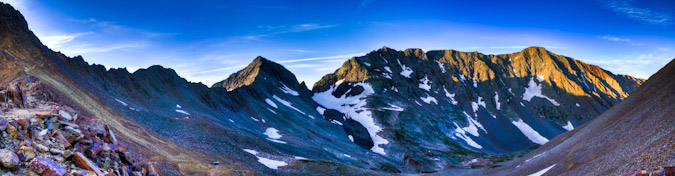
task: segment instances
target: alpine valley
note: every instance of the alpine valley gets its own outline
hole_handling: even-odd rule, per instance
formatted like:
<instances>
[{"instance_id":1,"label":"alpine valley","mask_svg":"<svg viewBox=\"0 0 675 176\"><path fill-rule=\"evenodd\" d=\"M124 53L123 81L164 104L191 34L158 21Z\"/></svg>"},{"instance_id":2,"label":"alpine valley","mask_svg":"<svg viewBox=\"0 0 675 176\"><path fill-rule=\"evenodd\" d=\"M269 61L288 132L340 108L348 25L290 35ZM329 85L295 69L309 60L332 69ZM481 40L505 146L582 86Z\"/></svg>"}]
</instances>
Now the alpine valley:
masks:
<instances>
[{"instance_id":1,"label":"alpine valley","mask_svg":"<svg viewBox=\"0 0 675 176\"><path fill-rule=\"evenodd\" d=\"M262 57L257 57L243 69L210 86L187 81L170 68L153 66L130 73L125 69L108 69L100 65L90 65L81 57L68 57L45 46L30 30L23 16L9 5L0 2L0 84L6 87L16 84L36 84L43 87L46 100L59 105L72 107L74 113L102 121L118 141L114 144L126 146L128 155L138 156L140 162L127 162L127 170L103 167L106 160L88 156L100 173L125 175L120 171L151 175L252 175L377 175L434 173L448 175L528 175L547 168L553 173L573 173L577 175L619 175L650 167L673 164L673 91L674 67L672 62L649 80L614 74L597 66L551 52L542 47L529 47L517 53L495 55L447 50L395 49L384 47L347 60L331 74L326 75L309 89L305 82L299 82L295 75L281 65ZM31 161L22 161L13 169L2 168L2 174L24 169L37 173ZM662 162L646 164L642 158L661 149ZM0 98L4 103L2 109L21 109L12 98ZM58 163L71 173L77 170L67 166L73 158L67 157ZM0 115L14 125L18 117L12 116L7 110ZM97 145L74 139L71 145L86 144L94 153ZM25 145L22 139L2 145ZM101 138L102 144L109 145L102 134L91 138ZM609 134L617 129L628 131L618 135ZM74 152L88 148L65 147ZM624 154L632 148L643 152ZM48 159L52 154L35 152ZM653 136L634 140L638 135ZM656 114L651 109L667 110ZM41 142L32 138L33 145Z\"/></svg>"}]
</instances>

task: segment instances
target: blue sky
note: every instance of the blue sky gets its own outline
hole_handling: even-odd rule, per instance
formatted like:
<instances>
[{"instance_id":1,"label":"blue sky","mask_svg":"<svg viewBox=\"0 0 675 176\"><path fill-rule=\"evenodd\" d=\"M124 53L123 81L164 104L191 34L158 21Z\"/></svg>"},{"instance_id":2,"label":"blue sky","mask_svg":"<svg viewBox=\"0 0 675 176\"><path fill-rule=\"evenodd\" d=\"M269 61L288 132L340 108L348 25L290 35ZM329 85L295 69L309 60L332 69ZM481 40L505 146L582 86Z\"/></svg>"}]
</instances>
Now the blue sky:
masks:
<instances>
[{"instance_id":1,"label":"blue sky","mask_svg":"<svg viewBox=\"0 0 675 176\"><path fill-rule=\"evenodd\" d=\"M163 1L79 1L0 0L12 4L25 15L31 28L46 45L69 56L81 55L90 63L102 64L109 68L126 67L130 72L156 64L173 68L183 77L194 82L202 82L210 86L242 68L257 56L262 56L282 64L295 73L299 80L308 82L310 86L322 76L339 68L344 61L353 56L359 56L383 46L401 50L408 48L420 48L426 51L437 49L453 49L461 51L476 51L488 54L499 54L517 52L528 46L543 46L556 53L598 65L615 73L647 78L675 57L675 2L648 0L492 1L471 0L421 1L348 0L342 1Z\"/></svg>"}]
</instances>

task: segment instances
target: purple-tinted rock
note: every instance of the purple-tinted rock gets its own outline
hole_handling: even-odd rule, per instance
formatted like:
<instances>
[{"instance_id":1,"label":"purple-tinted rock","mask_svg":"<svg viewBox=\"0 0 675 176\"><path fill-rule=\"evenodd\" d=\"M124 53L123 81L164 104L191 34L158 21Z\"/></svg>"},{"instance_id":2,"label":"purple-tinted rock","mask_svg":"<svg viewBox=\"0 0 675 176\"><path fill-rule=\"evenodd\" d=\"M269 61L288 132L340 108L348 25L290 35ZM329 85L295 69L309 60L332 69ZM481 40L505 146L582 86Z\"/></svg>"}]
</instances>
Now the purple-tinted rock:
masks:
<instances>
[{"instance_id":1,"label":"purple-tinted rock","mask_svg":"<svg viewBox=\"0 0 675 176\"><path fill-rule=\"evenodd\" d=\"M35 157L29 164L30 170L41 175L42 176L62 176L66 174L66 170L60 165L54 161L47 159L39 157Z\"/></svg>"}]
</instances>

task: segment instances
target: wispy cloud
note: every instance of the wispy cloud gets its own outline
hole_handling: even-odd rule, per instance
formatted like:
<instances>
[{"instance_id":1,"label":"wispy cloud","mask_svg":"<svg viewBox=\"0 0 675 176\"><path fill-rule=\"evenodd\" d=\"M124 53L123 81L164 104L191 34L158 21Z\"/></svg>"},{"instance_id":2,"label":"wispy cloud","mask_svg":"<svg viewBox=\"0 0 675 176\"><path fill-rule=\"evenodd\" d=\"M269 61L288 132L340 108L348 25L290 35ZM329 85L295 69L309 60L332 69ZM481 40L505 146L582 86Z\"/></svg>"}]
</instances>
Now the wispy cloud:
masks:
<instances>
[{"instance_id":1,"label":"wispy cloud","mask_svg":"<svg viewBox=\"0 0 675 176\"><path fill-rule=\"evenodd\" d=\"M41 37L40 38L41 42L49 47L58 48L62 47L62 45L68 43L72 41L76 38L82 36L90 34L93 34L93 32L86 32L84 33L65 34L49 36Z\"/></svg>"},{"instance_id":2,"label":"wispy cloud","mask_svg":"<svg viewBox=\"0 0 675 176\"><path fill-rule=\"evenodd\" d=\"M520 46L482 46L470 47L458 48L461 49L524 49L532 46L529 46L522 45ZM542 47L550 49L563 49L563 47L555 46L542 46Z\"/></svg>"},{"instance_id":3,"label":"wispy cloud","mask_svg":"<svg viewBox=\"0 0 675 176\"><path fill-rule=\"evenodd\" d=\"M622 16L633 19L641 21L646 23L658 25L671 25L673 20L671 15L667 13L644 8L640 8L633 6L632 1L626 0L616 0L609 2L606 6L613 11Z\"/></svg>"},{"instance_id":4,"label":"wispy cloud","mask_svg":"<svg viewBox=\"0 0 675 176\"><path fill-rule=\"evenodd\" d=\"M338 25L329 25L309 24L298 24L300 25L286 26L259 26L259 28L264 28L268 30L272 30L276 32L271 32L263 34L251 35L244 36L243 38L247 40L261 40L262 38L280 34L291 33L309 31L313 30L331 28L336 26Z\"/></svg>"},{"instance_id":5,"label":"wispy cloud","mask_svg":"<svg viewBox=\"0 0 675 176\"><path fill-rule=\"evenodd\" d=\"M633 41L629 38L623 38L610 35L605 35L600 37L601 39L613 42L624 42L635 46L642 45Z\"/></svg>"},{"instance_id":6,"label":"wispy cloud","mask_svg":"<svg viewBox=\"0 0 675 176\"><path fill-rule=\"evenodd\" d=\"M616 42L629 42L632 40L628 38L622 38L614 36L609 35L605 35L605 36L600 37L605 40Z\"/></svg>"},{"instance_id":7,"label":"wispy cloud","mask_svg":"<svg viewBox=\"0 0 675 176\"><path fill-rule=\"evenodd\" d=\"M363 0L360 4L357 10L357 12L359 12L365 8L373 2L375 0Z\"/></svg>"},{"instance_id":8,"label":"wispy cloud","mask_svg":"<svg viewBox=\"0 0 675 176\"><path fill-rule=\"evenodd\" d=\"M65 53L72 54L81 55L79 54L96 53L102 53L107 52L124 49L137 48L144 47L147 45L141 42L132 42L130 43L126 43L104 46L99 46L88 44L84 44L71 46L59 49L56 50L58 50Z\"/></svg>"},{"instance_id":9,"label":"wispy cloud","mask_svg":"<svg viewBox=\"0 0 675 176\"><path fill-rule=\"evenodd\" d=\"M348 54L332 56L320 57L307 58L299 59L286 60L280 61L278 61L276 62L282 64L287 63L292 63L308 61L324 60L339 59L344 59L352 57L357 56L365 55L365 53L355 53L353 54Z\"/></svg>"}]
</instances>

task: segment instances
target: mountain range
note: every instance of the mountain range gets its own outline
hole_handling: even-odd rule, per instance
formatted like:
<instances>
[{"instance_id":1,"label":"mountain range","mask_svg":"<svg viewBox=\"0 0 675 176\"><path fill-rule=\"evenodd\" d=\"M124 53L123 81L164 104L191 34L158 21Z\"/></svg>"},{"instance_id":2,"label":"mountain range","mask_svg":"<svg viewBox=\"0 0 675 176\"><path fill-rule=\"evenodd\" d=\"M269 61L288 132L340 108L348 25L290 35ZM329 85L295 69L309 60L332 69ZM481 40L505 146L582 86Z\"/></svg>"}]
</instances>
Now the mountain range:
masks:
<instances>
[{"instance_id":1,"label":"mountain range","mask_svg":"<svg viewBox=\"0 0 675 176\"><path fill-rule=\"evenodd\" d=\"M133 152L154 166L161 175L298 175L317 173L336 175L387 175L393 173L498 174L520 174L559 162L550 172L563 173L562 165L579 174L628 172L626 165L617 170L593 170L583 163L620 154L604 155L611 142L594 145L586 140L612 140L611 130L634 130L630 134L659 134L658 141L673 131L655 131L651 133L630 127L634 125L662 126L673 123L641 122L631 118L646 112L622 112L633 104L645 103L642 97L663 98L659 104L643 105L654 108L672 105L671 91L657 91L658 81L671 86L672 71L659 71L657 81L647 81L648 86L641 86L646 80L624 75L616 75L597 66L551 52L541 47L530 47L512 54L489 55L451 50L423 51L419 49L397 50L385 47L345 61L343 65L314 84L310 90L306 83L298 81L295 75L281 65L262 57L255 58L248 66L211 86L190 82L169 68L154 66L131 73L124 69L107 69L103 66L85 62L83 57L68 57L43 45L31 31L22 15L10 5L0 4L0 84L28 77L37 79L45 85L58 101L81 110L83 114L101 119L116 133L121 143L133 148ZM536 165L517 164L526 158L546 152L557 154L540 156ZM631 147L645 141L629 141ZM566 160L561 159L561 152L567 152ZM576 145L590 150L575 150ZM465 170L477 167L485 169ZM617 124L619 119L626 124Z\"/></svg>"}]
</instances>

